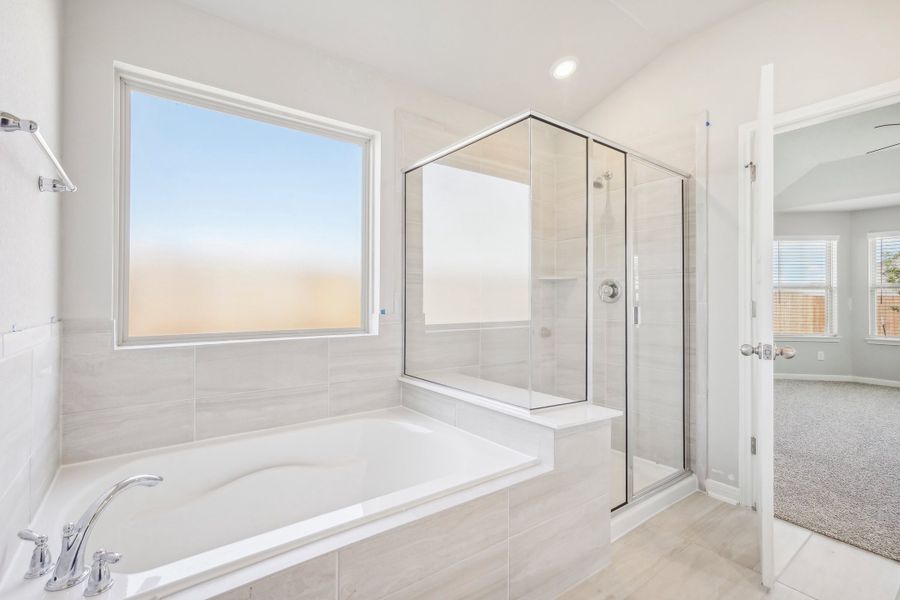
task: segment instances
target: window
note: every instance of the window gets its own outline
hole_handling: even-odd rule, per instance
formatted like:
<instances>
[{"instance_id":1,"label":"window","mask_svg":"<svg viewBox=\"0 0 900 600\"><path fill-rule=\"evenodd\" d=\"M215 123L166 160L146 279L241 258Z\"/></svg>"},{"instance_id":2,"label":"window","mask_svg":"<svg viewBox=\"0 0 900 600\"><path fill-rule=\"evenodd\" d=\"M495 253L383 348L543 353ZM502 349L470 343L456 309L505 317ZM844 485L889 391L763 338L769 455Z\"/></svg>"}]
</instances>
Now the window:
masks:
<instances>
[{"instance_id":1,"label":"window","mask_svg":"<svg viewBox=\"0 0 900 600\"><path fill-rule=\"evenodd\" d=\"M778 238L773 243L773 327L776 336L835 336L837 332L837 237L822 238Z\"/></svg>"},{"instance_id":2,"label":"window","mask_svg":"<svg viewBox=\"0 0 900 600\"><path fill-rule=\"evenodd\" d=\"M869 234L869 292L870 336L878 338L900 338L900 232Z\"/></svg>"},{"instance_id":3,"label":"window","mask_svg":"<svg viewBox=\"0 0 900 600\"><path fill-rule=\"evenodd\" d=\"M376 133L237 96L167 79L154 79L120 72L118 289L117 330L119 344L173 342L364 333L374 328L374 252Z\"/></svg>"}]
</instances>

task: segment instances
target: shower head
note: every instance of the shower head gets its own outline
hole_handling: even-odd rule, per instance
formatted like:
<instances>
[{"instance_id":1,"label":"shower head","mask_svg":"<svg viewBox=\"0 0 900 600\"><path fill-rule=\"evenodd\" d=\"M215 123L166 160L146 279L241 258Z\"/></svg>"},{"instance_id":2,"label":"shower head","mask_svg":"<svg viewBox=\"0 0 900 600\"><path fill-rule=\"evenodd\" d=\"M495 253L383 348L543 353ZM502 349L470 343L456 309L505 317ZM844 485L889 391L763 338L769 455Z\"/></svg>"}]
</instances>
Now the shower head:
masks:
<instances>
[{"instance_id":1,"label":"shower head","mask_svg":"<svg viewBox=\"0 0 900 600\"><path fill-rule=\"evenodd\" d=\"M602 175L596 178L593 183L593 187L596 189L602 189L605 187L604 180L608 182L608 181L612 179L613 175L610 171L605 171Z\"/></svg>"}]
</instances>

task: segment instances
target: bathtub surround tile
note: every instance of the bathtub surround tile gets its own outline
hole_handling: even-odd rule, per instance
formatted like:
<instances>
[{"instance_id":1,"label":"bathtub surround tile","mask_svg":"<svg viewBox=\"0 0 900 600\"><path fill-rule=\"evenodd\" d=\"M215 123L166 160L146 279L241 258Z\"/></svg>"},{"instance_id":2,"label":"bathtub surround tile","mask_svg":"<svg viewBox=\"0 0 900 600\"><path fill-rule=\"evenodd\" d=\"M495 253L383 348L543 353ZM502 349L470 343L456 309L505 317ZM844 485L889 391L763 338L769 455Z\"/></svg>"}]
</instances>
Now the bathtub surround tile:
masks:
<instances>
[{"instance_id":1,"label":"bathtub surround tile","mask_svg":"<svg viewBox=\"0 0 900 600\"><path fill-rule=\"evenodd\" d=\"M398 405L401 352L401 325L397 319L382 319L379 335L328 339L284 340L198 346L114 349L112 321L80 318L71 322L62 339L62 378L36 365L35 371L45 376L37 390L42 393L63 382L63 455L68 463L89 456L96 458L123 452L290 424ZM130 411L114 411L118 408L150 413L152 405L159 405L155 421L176 423L175 430L166 434L135 424L131 429L137 437L132 443L100 444L105 426L88 415L99 416L103 422L115 422ZM170 403L191 402L189 419L183 409ZM36 415L47 405L36 401ZM183 435L189 421L190 436L186 440ZM102 447L89 448L95 442Z\"/></svg>"},{"instance_id":2,"label":"bathtub surround tile","mask_svg":"<svg viewBox=\"0 0 900 600\"><path fill-rule=\"evenodd\" d=\"M76 462L186 442L193 440L194 420L193 400L189 399L78 412L64 415L62 433L63 463Z\"/></svg>"},{"instance_id":3,"label":"bathtub surround tile","mask_svg":"<svg viewBox=\"0 0 900 600\"><path fill-rule=\"evenodd\" d=\"M65 354L63 360L63 414L165 402L193 398L193 348L156 348L150 349L104 350L92 339L98 336L107 336L112 334L74 334L75 338L89 337L92 341Z\"/></svg>"},{"instance_id":4,"label":"bathtub surround tile","mask_svg":"<svg viewBox=\"0 0 900 600\"><path fill-rule=\"evenodd\" d=\"M436 392L412 385L401 384L402 405L431 417L452 425L456 425L456 400Z\"/></svg>"},{"instance_id":5,"label":"bathtub surround tile","mask_svg":"<svg viewBox=\"0 0 900 600\"><path fill-rule=\"evenodd\" d=\"M313 386L267 391L242 392L209 398L198 398L196 402L196 427L195 436L197 440L294 424L328 417L328 387L325 383Z\"/></svg>"},{"instance_id":6,"label":"bathtub surround tile","mask_svg":"<svg viewBox=\"0 0 900 600\"><path fill-rule=\"evenodd\" d=\"M52 323L26 329L19 331L10 332L2 334L2 345L3 351L2 356L7 357L29 350L38 345L50 339L54 334L56 323Z\"/></svg>"},{"instance_id":7,"label":"bathtub surround tile","mask_svg":"<svg viewBox=\"0 0 900 600\"><path fill-rule=\"evenodd\" d=\"M544 427L507 415L461 401L457 401L456 408L456 426L477 435L491 440L529 455L539 457L545 457L551 452L554 438L552 431Z\"/></svg>"},{"instance_id":8,"label":"bathtub surround tile","mask_svg":"<svg viewBox=\"0 0 900 600\"><path fill-rule=\"evenodd\" d=\"M211 600L335 600L335 582L337 575L337 560L336 553L330 553L269 576L246 586L216 596Z\"/></svg>"},{"instance_id":9,"label":"bathtub surround tile","mask_svg":"<svg viewBox=\"0 0 900 600\"><path fill-rule=\"evenodd\" d=\"M335 416L390 407L400 405L400 385L396 375L384 377L366 379L355 381L337 382L329 384L328 410L329 416Z\"/></svg>"},{"instance_id":10,"label":"bathtub surround tile","mask_svg":"<svg viewBox=\"0 0 900 600\"><path fill-rule=\"evenodd\" d=\"M411 585L438 573L446 568L506 540L508 535L507 492L501 491L452 508L399 528L362 541L339 551L340 577L339 598L379 598L398 592Z\"/></svg>"},{"instance_id":11,"label":"bathtub surround tile","mask_svg":"<svg viewBox=\"0 0 900 600\"><path fill-rule=\"evenodd\" d=\"M58 327L54 326L51 335L43 340L33 348L32 353L32 406L33 429L36 433L33 444L41 444L43 437L40 432L58 431L60 406L59 404L60 386L60 337L56 332Z\"/></svg>"},{"instance_id":12,"label":"bathtub surround tile","mask_svg":"<svg viewBox=\"0 0 900 600\"><path fill-rule=\"evenodd\" d=\"M401 370L401 351L402 343L400 322L381 322L378 336L368 336L328 339L328 379L330 383L362 380L388 376L399 377Z\"/></svg>"},{"instance_id":13,"label":"bathtub surround tile","mask_svg":"<svg viewBox=\"0 0 900 600\"><path fill-rule=\"evenodd\" d=\"M505 541L494 545L465 559L385 597L385 600L418 600L424 598L447 600L507 600L508 545Z\"/></svg>"},{"instance_id":14,"label":"bathtub surround tile","mask_svg":"<svg viewBox=\"0 0 900 600\"><path fill-rule=\"evenodd\" d=\"M514 535L542 522L552 515L559 515L574 507L605 497L608 491L610 428L608 424L603 427L556 438L553 471L510 488L510 534Z\"/></svg>"},{"instance_id":15,"label":"bathtub surround tile","mask_svg":"<svg viewBox=\"0 0 900 600\"><path fill-rule=\"evenodd\" d=\"M328 371L328 340L318 339L314 340L289 340L198 346L196 350L196 398L208 398L237 393L294 388L327 383Z\"/></svg>"},{"instance_id":16,"label":"bathtub surround tile","mask_svg":"<svg viewBox=\"0 0 900 600\"><path fill-rule=\"evenodd\" d=\"M532 528L511 537L509 541L510 561L509 599L539 599L555 597L606 566L610 561L609 538L609 503L607 497L603 497L565 512Z\"/></svg>"}]
</instances>

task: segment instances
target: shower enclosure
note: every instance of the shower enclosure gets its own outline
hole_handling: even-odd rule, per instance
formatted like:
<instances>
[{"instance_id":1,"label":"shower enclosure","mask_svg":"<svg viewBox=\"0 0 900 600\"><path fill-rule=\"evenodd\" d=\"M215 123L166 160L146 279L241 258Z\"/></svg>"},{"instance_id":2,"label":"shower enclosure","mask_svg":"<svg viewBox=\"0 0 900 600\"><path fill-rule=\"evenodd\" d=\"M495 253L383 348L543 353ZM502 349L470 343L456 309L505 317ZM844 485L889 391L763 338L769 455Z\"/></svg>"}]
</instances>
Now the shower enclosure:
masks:
<instances>
[{"instance_id":1,"label":"shower enclosure","mask_svg":"<svg viewBox=\"0 0 900 600\"><path fill-rule=\"evenodd\" d=\"M405 226L404 374L534 411L584 401L624 411L612 428L611 508L616 509L680 478L688 471L687 340L684 225L688 176L595 135L535 113L525 113L417 163L404 172Z\"/></svg>"}]
</instances>

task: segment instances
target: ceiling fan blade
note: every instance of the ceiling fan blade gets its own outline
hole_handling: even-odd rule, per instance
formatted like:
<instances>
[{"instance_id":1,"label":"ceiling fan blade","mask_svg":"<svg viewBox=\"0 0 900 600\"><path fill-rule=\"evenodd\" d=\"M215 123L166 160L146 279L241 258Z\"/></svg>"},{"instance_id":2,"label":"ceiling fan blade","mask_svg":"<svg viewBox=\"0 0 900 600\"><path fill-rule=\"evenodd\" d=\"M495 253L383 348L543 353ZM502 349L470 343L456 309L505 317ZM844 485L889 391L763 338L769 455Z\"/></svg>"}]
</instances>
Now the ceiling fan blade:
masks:
<instances>
[{"instance_id":1,"label":"ceiling fan blade","mask_svg":"<svg viewBox=\"0 0 900 600\"><path fill-rule=\"evenodd\" d=\"M894 147L899 146L900 146L900 142L893 144L879 148L872 150L869 151L865 154L870 154L874 153Z\"/></svg>"},{"instance_id":2,"label":"ceiling fan blade","mask_svg":"<svg viewBox=\"0 0 900 600\"><path fill-rule=\"evenodd\" d=\"M900 123L885 123L887 124L882 124L874 126L875 129L886 127L896 126L900 126Z\"/></svg>"}]
</instances>

